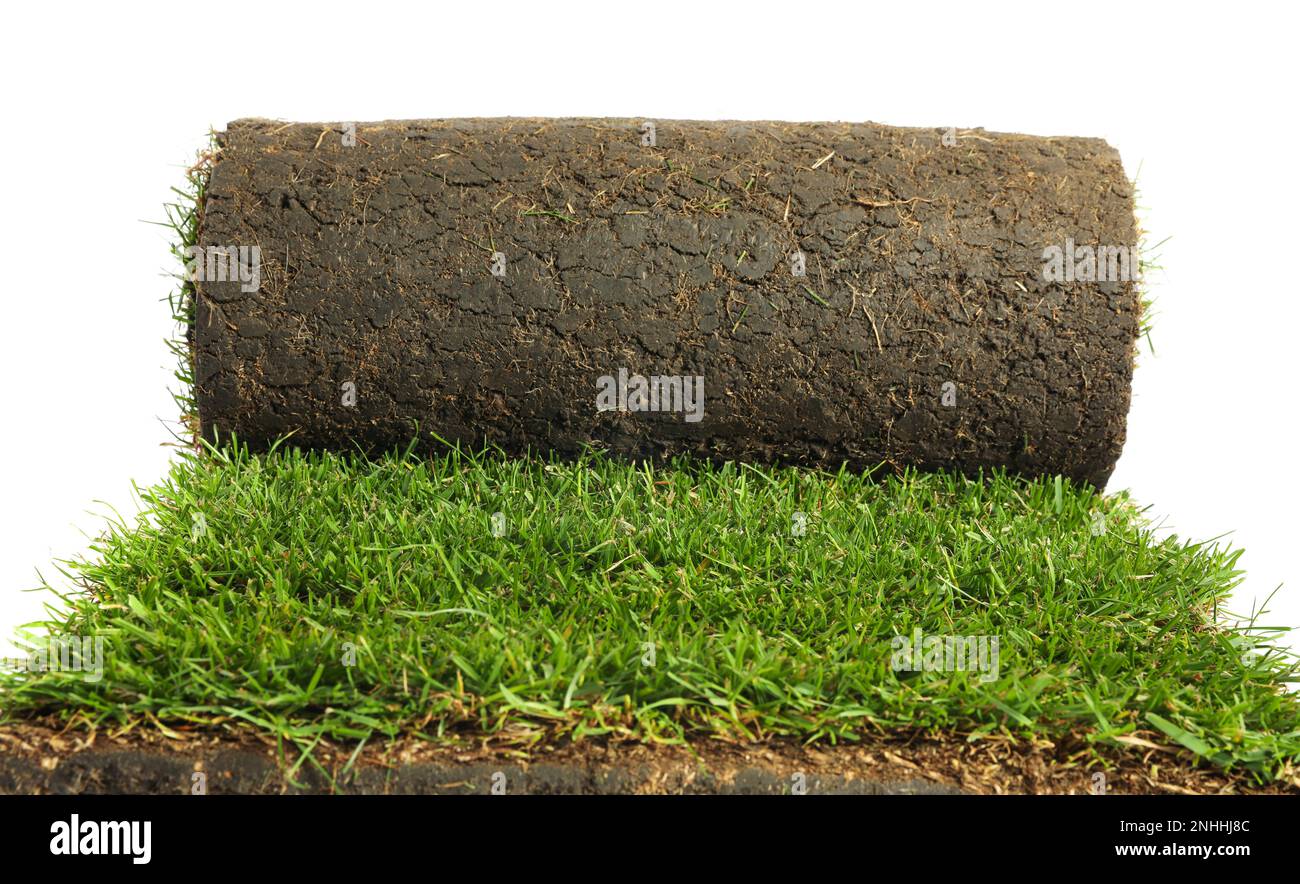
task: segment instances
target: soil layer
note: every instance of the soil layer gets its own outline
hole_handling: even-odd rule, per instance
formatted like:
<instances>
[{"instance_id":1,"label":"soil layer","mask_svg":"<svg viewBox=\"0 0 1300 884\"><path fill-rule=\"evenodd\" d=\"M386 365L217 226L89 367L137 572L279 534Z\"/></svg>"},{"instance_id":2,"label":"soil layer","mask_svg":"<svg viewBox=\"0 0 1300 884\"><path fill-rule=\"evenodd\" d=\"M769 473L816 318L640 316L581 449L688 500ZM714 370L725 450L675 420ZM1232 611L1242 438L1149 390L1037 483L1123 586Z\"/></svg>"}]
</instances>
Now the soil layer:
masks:
<instances>
[{"instance_id":1,"label":"soil layer","mask_svg":"<svg viewBox=\"0 0 1300 884\"><path fill-rule=\"evenodd\" d=\"M307 762L298 748L247 732L217 734L189 733L175 738L142 729L116 735L57 729L37 722L0 725L0 794L193 793L199 781L208 794L331 792L378 794L693 794L751 793L952 794L1157 794L1300 793L1298 783L1283 781L1260 787L1243 774L1194 764L1191 754L1149 744L1091 759L1079 741L1026 743L997 738L969 741L962 735L866 735L861 742L831 746L776 740L747 744L702 739L681 746L597 739L536 743L529 747L483 739L435 743L409 738L358 747L319 741Z\"/></svg>"},{"instance_id":2,"label":"soil layer","mask_svg":"<svg viewBox=\"0 0 1300 884\"><path fill-rule=\"evenodd\" d=\"M1075 256L1112 250L1097 276L1124 273L1112 251L1136 246L1132 191L1117 153L1101 140L835 123L683 122L599 119L483 119L338 125L239 120L221 134L200 223L194 339L197 403L205 436L236 434L258 450L293 431L296 444L350 450L385 449L431 439L571 455L589 443L637 459L687 453L706 458L866 468L884 464L975 471L1000 466L1029 475L1056 473L1103 487L1122 448L1141 307L1132 278L1093 281ZM639 407L637 376L666 378L656 411ZM673 395L700 379L703 403ZM1065 259L1049 268L1052 248Z\"/></svg>"}]
</instances>

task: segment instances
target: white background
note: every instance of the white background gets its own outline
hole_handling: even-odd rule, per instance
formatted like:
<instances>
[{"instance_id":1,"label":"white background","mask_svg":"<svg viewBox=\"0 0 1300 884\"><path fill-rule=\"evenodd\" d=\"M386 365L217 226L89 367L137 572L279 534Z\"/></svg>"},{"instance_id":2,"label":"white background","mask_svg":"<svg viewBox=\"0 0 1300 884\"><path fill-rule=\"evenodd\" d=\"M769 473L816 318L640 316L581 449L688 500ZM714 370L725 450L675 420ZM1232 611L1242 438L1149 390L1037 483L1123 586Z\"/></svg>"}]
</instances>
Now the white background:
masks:
<instances>
[{"instance_id":1,"label":"white background","mask_svg":"<svg viewBox=\"0 0 1300 884\"><path fill-rule=\"evenodd\" d=\"M1292 6L1234 3L1214 15L1187 4L985 4L741 3L462 4L426 11L422 3L318 2L299 4L252 3L62 6L46 3L7 6L1 67L4 285L2 368L4 504L0 509L0 636L39 614L44 596L21 593L100 530L108 507L133 513L132 479L145 486L163 475L169 459L170 382L167 235L153 221L209 128L246 115L309 121L503 115L842 120L1104 137L1117 147L1139 182L1154 242L1172 236L1161 252L1154 356L1144 351L1137 374L1128 442L1110 489L1128 488L1178 535L1203 540L1231 531L1249 574L1232 607L1246 613L1282 584L1263 623L1300 626L1300 581L1294 532L1300 488L1296 457L1298 167Z\"/></svg>"}]
</instances>

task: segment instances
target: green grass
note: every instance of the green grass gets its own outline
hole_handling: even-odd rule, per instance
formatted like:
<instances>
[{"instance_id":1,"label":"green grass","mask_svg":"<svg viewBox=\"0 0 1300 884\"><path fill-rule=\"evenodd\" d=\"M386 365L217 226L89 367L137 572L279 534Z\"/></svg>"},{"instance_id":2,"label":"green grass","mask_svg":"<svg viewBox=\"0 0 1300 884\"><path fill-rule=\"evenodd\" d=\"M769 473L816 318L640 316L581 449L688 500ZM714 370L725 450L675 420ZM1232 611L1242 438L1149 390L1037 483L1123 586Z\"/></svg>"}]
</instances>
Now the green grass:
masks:
<instances>
[{"instance_id":1,"label":"green grass","mask_svg":"<svg viewBox=\"0 0 1300 884\"><path fill-rule=\"evenodd\" d=\"M1138 339L1145 340L1149 352L1155 356L1155 347L1152 338L1156 318L1155 299L1151 292L1155 285L1153 276L1164 271L1160 250L1172 237L1166 237L1153 244L1145 227L1145 219L1150 210L1143 202L1139 182L1142 168L1140 163L1132 181L1138 236L1137 248L1139 253L1138 286L1140 313Z\"/></svg>"},{"instance_id":2,"label":"green grass","mask_svg":"<svg viewBox=\"0 0 1300 884\"><path fill-rule=\"evenodd\" d=\"M1020 735L1080 735L1099 744L1120 744L1133 733L1269 779L1300 757L1294 661L1279 651L1248 653L1259 631L1209 627L1214 610L1238 579L1234 550L1155 539L1133 504L1061 481L920 474L874 481L856 474L679 463L651 470L592 455L574 463L449 452L433 459L400 452L376 460L288 449L257 457L237 447L181 456L165 483L139 491L146 507L137 520L117 523L70 572L85 588L45 625L53 633L106 637L103 680L91 683L75 672L9 673L0 678L0 703L10 716L49 714L106 724L150 720L166 726L248 723L305 745L322 736L357 740L374 734L471 732L554 738L625 732L654 740L704 733L850 741L869 728L927 728ZM927 635L998 636L999 677L986 683L976 672L894 672L891 639L919 627ZM502 537L492 531L494 512L506 519Z\"/></svg>"},{"instance_id":3,"label":"green grass","mask_svg":"<svg viewBox=\"0 0 1300 884\"><path fill-rule=\"evenodd\" d=\"M192 332L195 314L195 284L186 273L177 270L171 274L177 282L167 299L172 319L176 323L177 335L164 343L176 361L174 379L178 385L171 392L177 406L181 432L176 434L179 441L188 446L197 435L197 408L193 393ZM186 250L198 243L199 218L204 204L211 165L217 149L215 133L209 132L207 147L197 152L194 163L186 168L183 186L171 188L175 200L164 205L165 220L155 223L172 231L171 255L183 270L187 262Z\"/></svg>"}]
</instances>

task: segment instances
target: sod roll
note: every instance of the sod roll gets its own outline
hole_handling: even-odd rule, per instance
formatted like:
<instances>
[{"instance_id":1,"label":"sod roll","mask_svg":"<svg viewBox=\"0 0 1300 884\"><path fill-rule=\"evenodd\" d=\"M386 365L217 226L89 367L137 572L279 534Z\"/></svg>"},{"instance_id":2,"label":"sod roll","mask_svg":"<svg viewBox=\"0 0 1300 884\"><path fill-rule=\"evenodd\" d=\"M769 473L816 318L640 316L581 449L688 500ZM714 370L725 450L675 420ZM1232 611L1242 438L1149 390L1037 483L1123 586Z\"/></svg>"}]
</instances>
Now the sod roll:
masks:
<instances>
[{"instance_id":1,"label":"sod roll","mask_svg":"<svg viewBox=\"0 0 1300 884\"><path fill-rule=\"evenodd\" d=\"M200 432L265 448L290 432L295 445L369 451L452 442L572 456L589 445L638 459L675 455L863 469L877 466L1057 473L1102 487L1122 448L1140 314L1132 189L1116 152L1101 140L855 124L579 119L483 119L340 124L236 120L220 135L189 265L196 289L192 337Z\"/></svg>"}]
</instances>

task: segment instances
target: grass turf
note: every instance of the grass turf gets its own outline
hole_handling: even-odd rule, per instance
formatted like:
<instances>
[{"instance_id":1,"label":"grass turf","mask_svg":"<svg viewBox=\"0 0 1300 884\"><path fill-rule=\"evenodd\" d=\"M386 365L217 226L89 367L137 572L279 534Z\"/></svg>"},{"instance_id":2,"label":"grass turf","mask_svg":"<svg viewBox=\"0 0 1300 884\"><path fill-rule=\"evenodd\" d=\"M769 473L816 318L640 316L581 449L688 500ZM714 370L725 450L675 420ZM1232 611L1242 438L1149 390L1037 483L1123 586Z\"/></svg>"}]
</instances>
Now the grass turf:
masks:
<instances>
[{"instance_id":1,"label":"grass turf","mask_svg":"<svg viewBox=\"0 0 1300 884\"><path fill-rule=\"evenodd\" d=\"M657 740L704 734L850 741L867 729L927 728L1027 736L1081 735L1098 745L1164 742L1265 780L1293 774L1300 751L1295 659L1265 643L1269 631L1222 622L1217 608L1235 584L1237 553L1217 545L1156 539L1126 496L1103 497L1059 480L1030 481L997 475L980 482L939 474L884 478L681 462L654 471L592 457L569 464L450 453L433 461L399 453L377 460L285 450L257 457L235 446L182 456L165 483L139 491L146 507L134 523L116 522L85 559L65 564L83 589L36 627L57 636L104 636L104 678L91 683L79 671L0 672L0 715L11 720L47 714L85 723L168 726L245 724L275 733L309 749L317 738L364 739L375 733L505 733L521 740L621 732ZM997 636L998 678L984 682L978 672L894 671L892 639L918 629L930 636ZM194 436L190 341L195 287L180 275L169 306L183 335L173 342L183 443ZM178 260L195 241L214 144L199 153L166 216Z\"/></svg>"},{"instance_id":2,"label":"grass turf","mask_svg":"<svg viewBox=\"0 0 1300 884\"><path fill-rule=\"evenodd\" d=\"M70 571L85 588L45 625L54 635L101 635L106 641L103 679L92 683L76 672L15 672L0 677L0 705L11 717L52 713L95 723L250 724L307 746L318 737L361 739L377 733L509 733L521 739L628 733L655 740L702 734L851 740L865 728L929 728L1025 736L1081 735L1101 746L1144 740L1183 747L1220 765L1272 779L1292 769L1300 753L1294 660L1279 650L1257 649L1259 630L1213 625L1219 604L1238 579L1236 551L1156 538L1127 497L1103 497L1065 481L919 474L873 480L859 475L682 462L659 468L621 464L596 454L573 463L450 452L433 460L399 452L376 460L288 449L255 456L235 446L182 456L164 483L140 491L145 510L133 523L118 521ZM892 639L918 628L926 635L997 636L1001 647L997 679L985 682L976 671L894 671Z\"/></svg>"}]
</instances>

